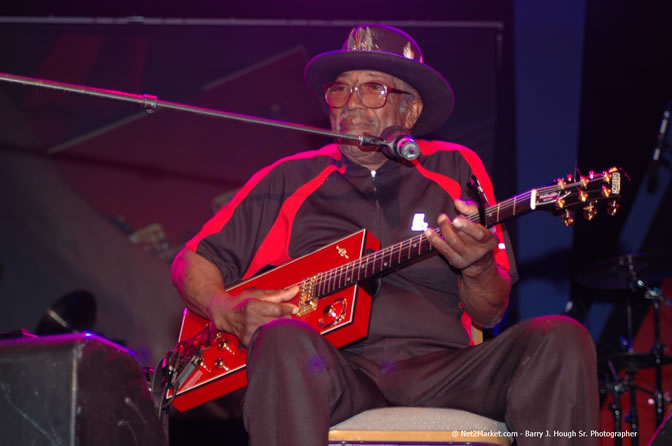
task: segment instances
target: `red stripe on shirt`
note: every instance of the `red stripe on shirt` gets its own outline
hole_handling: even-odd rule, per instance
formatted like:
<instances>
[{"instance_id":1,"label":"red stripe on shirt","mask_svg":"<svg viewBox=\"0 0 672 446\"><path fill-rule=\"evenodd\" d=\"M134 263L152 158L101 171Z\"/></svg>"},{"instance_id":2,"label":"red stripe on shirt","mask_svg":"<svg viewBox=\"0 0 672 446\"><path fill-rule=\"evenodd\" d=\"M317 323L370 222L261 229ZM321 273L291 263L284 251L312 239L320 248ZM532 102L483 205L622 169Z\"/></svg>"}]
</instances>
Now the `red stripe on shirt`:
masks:
<instances>
[{"instance_id":1,"label":"red stripe on shirt","mask_svg":"<svg viewBox=\"0 0 672 446\"><path fill-rule=\"evenodd\" d=\"M289 245L293 222L299 208L310 195L323 184L327 177L332 173L336 171L344 173L345 169L345 165L338 168L334 165L329 165L324 169L312 180L303 185L294 193L286 199L282 206L278 216L255 255L250 265L242 278L246 279L256 274L259 270L268 265L281 265L291 260L288 253Z\"/></svg>"},{"instance_id":2,"label":"red stripe on shirt","mask_svg":"<svg viewBox=\"0 0 672 446\"><path fill-rule=\"evenodd\" d=\"M461 154L470 166L473 174L477 177L490 204L496 204L492 183L482 162L476 153L466 147L456 144L442 142L438 143L422 141L420 145L422 154L428 156L440 151L445 151L456 150ZM459 184L440 174L428 171L421 166L417 160L412 160L413 163L424 176L434 181L450 194L453 199L459 199L461 190ZM495 258L498 264L508 271L510 267L508 257L505 250L498 247L495 250ZM501 244L504 240L501 225L495 225L495 232ZM448 187L453 187L451 181L457 185L457 191Z\"/></svg>"},{"instance_id":3,"label":"red stripe on shirt","mask_svg":"<svg viewBox=\"0 0 672 446\"><path fill-rule=\"evenodd\" d=\"M282 163L294 160L310 158L321 156L329 156L336 160L341 160L341 154L336 145L332 144L315 151L303 152L292 156L286 157L262 169L252 176L244 186L238 191L230 202L222 207L213 218L209 220L195 236L191 240L187 242L186 247L195 252L200 241L207 237L220 231L229 221L237 207L257 185L263 179L277 166Z\"/></svg>"},{"instance_id":4,"label":"red stripe on shirt","mask_svg":"<svg viewBox=\"0 0 672 446\"><path fill-rule=\"evenodd\" d=\"M472 319L470 315L465 311L464 310L460 319L463 326L470 340L470 344L471 346L476 345L472 334Z\"/></svg>"},{"instance_id":5,"label":"red stripe on shirt","mask_svg":"<svg viewBox=\"0 0 672 446\"><path fill-rule=\"evenodd\" d=\"M456 150L461 154L470 166L473 173L479 181L490 204L496 203L492 183L488 174L480 159L472 150L460 145L448 143L444 143L422 142L420 145L422 154L428 156L440 151L447 151ZM417 160L411 161L421 174L427 178L435 182L440 186L455 200L461 198L461 187L457 182L441 174L424 169ZM475 345L472 333L472 319L466 311L461 315L461 322L470 340L470 345ZM495 248L495 256L496 262L508 271L510 267L508 257L505 249L500 249L499 246ZM500 242L500 244L504 242L501 225L495 225L495 232Z\"/></svg>"}]
</instances>

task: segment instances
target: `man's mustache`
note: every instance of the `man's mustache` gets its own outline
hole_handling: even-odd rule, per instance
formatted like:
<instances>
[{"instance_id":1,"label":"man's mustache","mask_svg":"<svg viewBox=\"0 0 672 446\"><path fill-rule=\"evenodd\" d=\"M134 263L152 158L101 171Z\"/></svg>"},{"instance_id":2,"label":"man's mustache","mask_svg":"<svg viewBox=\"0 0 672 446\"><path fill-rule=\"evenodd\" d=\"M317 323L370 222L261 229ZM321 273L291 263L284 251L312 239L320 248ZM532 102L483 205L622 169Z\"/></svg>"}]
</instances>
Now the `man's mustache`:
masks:
<instances>
[{"instance_id":1,"label":"man's mustache","mask_svg":"<svg viewBox=\"0 0 672 446\"><path fill-rule=\"evenodd\" d=\"M356 120L361 121L365 124L367 124L373 128L377 127L376 126L376 120L366 114L360 110L351 110L345 109L337 121L337 131L347 130L346 123L347 120Z\"/></svg>"}]
</instances>

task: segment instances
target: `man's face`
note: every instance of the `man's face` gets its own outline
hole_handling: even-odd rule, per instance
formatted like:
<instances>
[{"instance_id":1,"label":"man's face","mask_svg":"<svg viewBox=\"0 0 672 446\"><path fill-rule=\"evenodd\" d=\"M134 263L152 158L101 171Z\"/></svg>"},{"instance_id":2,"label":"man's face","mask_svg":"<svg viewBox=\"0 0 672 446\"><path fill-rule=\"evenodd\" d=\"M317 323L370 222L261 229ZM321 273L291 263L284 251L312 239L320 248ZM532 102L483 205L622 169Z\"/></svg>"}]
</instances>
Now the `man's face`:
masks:
<instances>
[{"instance_id":1,"label":"man's face","mask_svg":"<svg viewBox=\"0 0 672 446\"><path fill-rule=\"evenodd\" d=\"M361 102L356 92L354 90L345 106L340 108L330 108L330 116L331 126L334 131L348 134L359 135L366 133L373 136L379 136L384 129L391 126L400 126L408 129L408 119L409 107L402 113L400 109L403 94L389 93L386 104L382 108L373 109L365 107ZM366 70L355 70L341 73L334 81L345 83L353 88L367 82L378 82L399 89L403 90L401 83L397 78L381 72Z\"/></svg>"}]
</instances>

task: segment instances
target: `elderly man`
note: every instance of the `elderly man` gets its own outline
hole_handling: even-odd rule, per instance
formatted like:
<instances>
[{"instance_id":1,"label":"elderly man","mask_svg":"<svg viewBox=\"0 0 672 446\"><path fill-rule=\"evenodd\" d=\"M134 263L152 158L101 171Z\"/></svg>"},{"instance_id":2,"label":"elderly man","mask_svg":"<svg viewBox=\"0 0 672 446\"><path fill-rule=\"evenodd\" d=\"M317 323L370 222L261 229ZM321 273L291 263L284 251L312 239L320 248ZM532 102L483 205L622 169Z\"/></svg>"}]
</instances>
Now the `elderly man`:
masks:
<instances>
[{"instance_id":1,"label":"elderly man","mask_svg":"<svg viewBox=\"0 0 672 446\"><path fill-rule=\"evenodd\" d=\"M326 445L329 426L366 409L394 405L460 408L505 421L512 431L589 431L597 426L596 354L588 333L578 324L566 318L550 317L524 321L481 345L472 345L470 324L488 327L497 323L504 313L516 271L511 251L502 226L492 231L463 217L476 211L469 182L474 174L493 203L492 185L477 155L461 145L435 141L418 141L422 155L411 161L395 159L376 147L365 147L342 142L284 159L258 172L186 247L173 263L173 280L188 307L249 347L247 361L248 384L243 403L244 422L252 445ZM353 29L341 50L317 55L306 67L306 79L312 88L323 94L329 107L332 130L348 134L380 136L389 127L401 127L419 135L436 130L452 111L453 91L442 76L423 62L421 51L413 39L401 30L381 25L366 25ZM280 290L249 289L235 296L226 293L226 285L251 276L270 266L278 266L346 236L365 227L386 246L405 240L422 230L439 254L390 271L376 281L368 337L338 350L296 315L297 307L290 302L299 288ZM561 444L565 437L536 439L534 444ZM442 236L426 230L427 222L437 222ZM592 443L590 437L572 440Z\"/></svg>"}]
</instances>

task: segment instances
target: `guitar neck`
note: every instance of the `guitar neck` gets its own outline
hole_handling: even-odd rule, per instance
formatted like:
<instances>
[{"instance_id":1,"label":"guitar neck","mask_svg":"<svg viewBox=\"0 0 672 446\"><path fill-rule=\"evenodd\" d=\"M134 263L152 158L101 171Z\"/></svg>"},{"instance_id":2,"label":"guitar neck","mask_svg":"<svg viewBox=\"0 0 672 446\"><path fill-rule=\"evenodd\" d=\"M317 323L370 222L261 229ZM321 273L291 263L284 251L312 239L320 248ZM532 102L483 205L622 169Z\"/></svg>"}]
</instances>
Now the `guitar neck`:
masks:
<instances>
[{"instance_id":1,"label":"guitar neck","mask_svg":"<svg viewBox=\"0 0 672 446\"><path fill-rule=\"evenodd\" d=\"M404 264L432 253L434 250L424 233L384 248L341 266L316 275L315 293L318 298L328 296L339 290L343 289ZM532 190L486 208L484 212L486 227L491 227L504 221L533 211L534 195L538 191ZM473 222L480 222L480 214L477 212L464 217ZM440 233L439 228L433 228L434 232Z\"/></svg>"}]
</instances>

